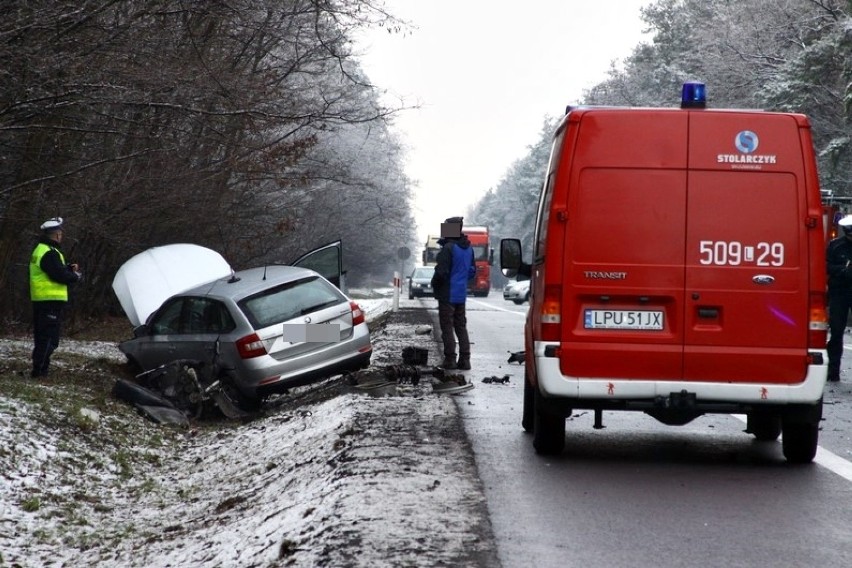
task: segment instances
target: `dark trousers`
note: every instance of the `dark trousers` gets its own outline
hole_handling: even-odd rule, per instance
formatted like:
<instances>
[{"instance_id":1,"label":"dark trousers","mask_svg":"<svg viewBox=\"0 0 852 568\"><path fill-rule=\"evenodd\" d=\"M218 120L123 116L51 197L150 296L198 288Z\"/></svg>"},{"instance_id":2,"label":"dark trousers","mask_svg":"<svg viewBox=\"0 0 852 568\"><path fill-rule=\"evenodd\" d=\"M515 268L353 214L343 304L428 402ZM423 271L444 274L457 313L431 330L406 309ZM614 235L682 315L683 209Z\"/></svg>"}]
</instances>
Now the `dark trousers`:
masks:
<instances>
[{"instance_id":1,"label":"dark trousers","mask_svg":"<svg viewBox=\"0 0 852 568\"><path fill-rule=\"evenodd\" d=\"M830 337L826 347L829 361L829 367L828 369L829 377L833 374L837 375L840 370L840 364L843 352L843 338L852 303L852 294L846 293L839 294L835 293L829 295L829 323Z\"/></svg>"},{"instance_id":2,"label":"dark trousers","mask_svg":"<svg viewBox=\"0 0 852 568\"><path fill-rule=\"evenodd\" d=\"M63 306L55 302L33 302L34 347L32 354L33 369L32 367L32 376L46 376L48 372L50 357L59 344Z\"/></svg>"},{"instance_id":3,"label":"dark trousers","mask_svg":"<svg viewBox=\"0 0 852 568\"><path fill-rule=\"evenodd\" d=\"M459 355L463 358L469 358L470 354L470 345L468 333L466 327L466 317L465 304L454 304L447 302L439 301L438 311L444 354L445 357L451 357L455 358L456 352L456 336L458 339Z\"/></svg>"}]
</instances>

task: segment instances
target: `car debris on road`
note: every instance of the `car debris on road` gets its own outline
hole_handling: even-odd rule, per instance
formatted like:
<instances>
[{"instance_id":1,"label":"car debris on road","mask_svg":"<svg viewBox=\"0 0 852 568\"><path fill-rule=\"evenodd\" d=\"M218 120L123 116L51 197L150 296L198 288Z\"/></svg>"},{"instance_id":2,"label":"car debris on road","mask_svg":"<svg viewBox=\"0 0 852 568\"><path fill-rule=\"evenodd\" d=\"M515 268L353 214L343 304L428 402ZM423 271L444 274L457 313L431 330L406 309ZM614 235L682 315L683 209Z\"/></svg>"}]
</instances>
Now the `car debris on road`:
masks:
<instances>
[{"instance_id":1,"label":"car debris on road","mask_svg":"<svg viewBox=\"0 0 852 568\"><path fill-rule=\"evenodd\" d=\"M483 378L482 382L488 384L509 384L510 380L510 375L507 374L502 377L492 376Z\"/></svg>"}]
</instances>

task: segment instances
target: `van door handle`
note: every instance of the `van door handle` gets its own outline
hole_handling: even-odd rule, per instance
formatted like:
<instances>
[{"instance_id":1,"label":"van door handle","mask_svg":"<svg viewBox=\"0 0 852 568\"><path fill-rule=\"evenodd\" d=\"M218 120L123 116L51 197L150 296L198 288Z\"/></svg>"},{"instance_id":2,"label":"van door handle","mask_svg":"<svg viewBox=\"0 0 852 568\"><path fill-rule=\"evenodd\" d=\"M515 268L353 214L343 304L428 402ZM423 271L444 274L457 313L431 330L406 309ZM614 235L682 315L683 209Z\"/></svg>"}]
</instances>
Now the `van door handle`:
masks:
<instances>
[{"instance_id":1,"label":"van door handle","mask_svg":"<svg viewBox=\"0 0 852 568\"><path fill-rule=\"evenodd\" d=\"M705 319L714 319L718 318L719 314L719 310L716 308L698 308L698 317Z\"/></svg>"}]
</instances>

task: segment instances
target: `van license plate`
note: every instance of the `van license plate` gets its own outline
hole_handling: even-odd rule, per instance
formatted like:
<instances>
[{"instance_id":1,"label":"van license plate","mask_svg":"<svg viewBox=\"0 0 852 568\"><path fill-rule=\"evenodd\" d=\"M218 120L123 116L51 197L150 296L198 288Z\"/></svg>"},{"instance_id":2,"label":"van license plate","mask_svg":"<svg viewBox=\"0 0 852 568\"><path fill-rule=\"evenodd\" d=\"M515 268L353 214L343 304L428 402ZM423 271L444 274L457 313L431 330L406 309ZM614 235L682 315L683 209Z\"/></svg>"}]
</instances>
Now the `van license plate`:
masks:
<instances>
[{"instance_id":1,"label":"van license plate","mask_svg":"<svg viewBox=\"0 0 852 568\"><path fill-rule=\"evenodd\" d=\"M664 312L660 310L612 310L586 309L584 313L584 329L642 330L664 330Z\"/></svg>"}]
</instances>

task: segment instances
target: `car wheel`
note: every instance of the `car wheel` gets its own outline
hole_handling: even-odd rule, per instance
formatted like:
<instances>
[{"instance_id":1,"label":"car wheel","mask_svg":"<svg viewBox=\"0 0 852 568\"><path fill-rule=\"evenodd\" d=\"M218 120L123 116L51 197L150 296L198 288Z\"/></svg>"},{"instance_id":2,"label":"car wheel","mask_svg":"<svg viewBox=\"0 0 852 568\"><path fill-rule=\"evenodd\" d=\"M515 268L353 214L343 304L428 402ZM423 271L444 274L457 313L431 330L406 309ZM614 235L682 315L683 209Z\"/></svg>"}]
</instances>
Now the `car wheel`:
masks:
<instances>
[{"instance_id":1,"label":"car wheel","mask_svg":"<svg viewBox=\"0 0 852 568\"><path fill-rule=\"evenodd\" d=\"M519 300L515 299L517 300L512 300L514 304L519 305L523 304L523 300Z\"/></svg>"},{"instance_id":2,"label":"car wheel","mask_svg":"<svg viewBox=\"0 0 852 568\"><path fill-rule=\"evenodd\" d=\"M536 453L543 455L558 455L563 451L565 440L565 417L558 413L554 413L547 408L547 404L536 387L534 395L533 428L533 443Z\"/></svg>"},{"instance_id":3,"label":"car wheel","mask_svg":"<svg viewBox=\"0 0 852 568\"><path fill-rule=\"evenodd\" d=\"M818 446L819 423L809 422L788 421L786 419L783 423L783 432L782 443L783 453L788 462L796 464L803 464L812 462L816 454Z\"/></svg>"},{"instance_id":4,"label":"car wheel","mask_svg":"<svg viewBox=\"0 0 852 568\"><path fill-rule=\"evenodd\" d=\"M249 412L256 412L260 410L263 401L259 397L248 395L238 388L233 372L223 371L219 378L222 392L234 405L243 410Z\"/></svg>"},{"instance_id":5,"label":"car wheel","mask_svg":"<svg viewBox=\"0 0 852 568\"><path fill-rule=\"evenodd\" d=\"M413 298L414 300L414 295L410 293L409 292L408 299L412 300Z\"/></svg>"},{"instance_id":6,"label":"car wheel","mask_svg":"<svg viewBox=\"0 0 852 568\"><path fill-rule=\"evenodd\" d=\"M746 432L753 434L758 441L773 441L777 440L781 433L782 427L780 416L774 414L762 412L756 412L747 414L747 425Z\"/></svg>"},{"instance_id":7,"label":"car wheel","mask_svg":"<svg viewBox=\"0 0 852 568\"><path fill-rule=\"evenodd\" d=\"M204 407L203 398L199 381L200 365L194 360L179 359L159 367L146 376L146 384L160 393L178 409L191 418L200 418Z\"/></svg>"}]
</instances>

